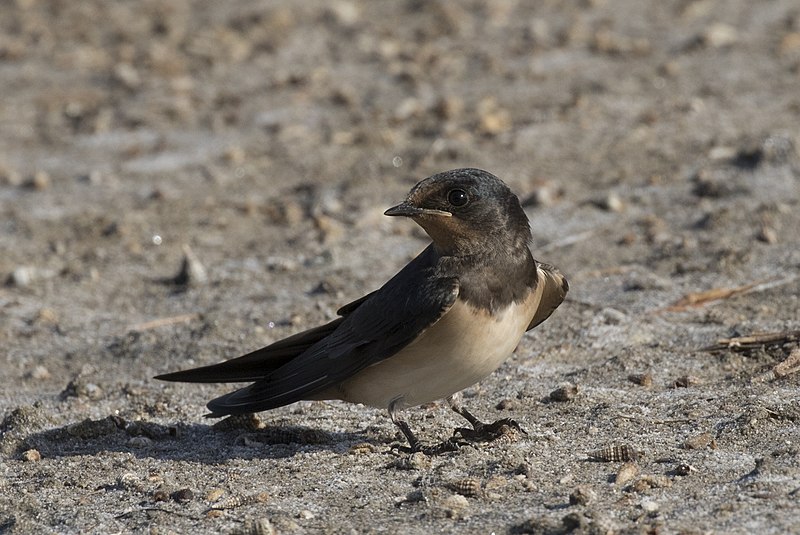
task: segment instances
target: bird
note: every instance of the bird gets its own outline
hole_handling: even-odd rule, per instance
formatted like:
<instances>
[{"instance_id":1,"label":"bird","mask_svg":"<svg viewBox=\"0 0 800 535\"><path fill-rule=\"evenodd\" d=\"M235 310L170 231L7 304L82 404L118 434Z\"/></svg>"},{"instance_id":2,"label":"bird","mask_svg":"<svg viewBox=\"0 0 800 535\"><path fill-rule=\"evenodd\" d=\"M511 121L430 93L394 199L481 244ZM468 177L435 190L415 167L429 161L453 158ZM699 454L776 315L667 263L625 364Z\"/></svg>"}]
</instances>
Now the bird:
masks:
<instances>
[{"instance_id":1,"label":"bird","mask_svg":"<svg viewBox=\"0 0 800 535\"><path fill-rule=\"evenodd\" d=\"M208 401L209 417L247 414L273 409L302 400L338 400L386 409L392 421L407 439L410 451L435 451L435 447L426 449L402 416L404 410L443 399L473 427L459 429L471 439L491 440L508 431L504 426L521 427L509 418L486 424L464 407L460 392L490 375L513 353L525 333L545 321L563 301L570 287L567 280L556 267L534 260L530 248L532 237L530 223L517 197L502 180L482 169L464 168L437 173L417 183L402 202L386 210L384 215L409 218L423 229L432 242L382 287L338 309L336 320L298 333L242 356L216 364L156 376L159 380L202 383L251 382L247 386Z\"/></svg>"}]
</instances>

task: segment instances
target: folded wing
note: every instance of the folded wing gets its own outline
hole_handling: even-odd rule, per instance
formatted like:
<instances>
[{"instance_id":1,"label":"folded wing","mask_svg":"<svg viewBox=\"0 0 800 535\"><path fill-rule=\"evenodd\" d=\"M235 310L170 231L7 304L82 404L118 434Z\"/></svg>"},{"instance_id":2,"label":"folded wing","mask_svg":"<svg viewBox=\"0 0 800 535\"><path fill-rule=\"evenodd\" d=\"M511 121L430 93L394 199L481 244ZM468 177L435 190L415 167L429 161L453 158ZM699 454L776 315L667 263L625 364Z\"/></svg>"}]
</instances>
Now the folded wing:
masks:
<instances>
[{"instance_id":1,"label":"folded wing","mask_svg":"<svg viewBox=\"0 0 800 535\"><path fill-rule=\"evenodd\" d=\"M256 412L282 406L308 397L349 377L370 365L392 356L441 318L454 305L458 292L458 280L451 278L438 278L435 273L436 253L430 246L382 287L368 296L343 307L341 311L345 316L320 327L298 334L237 359L208 367L159 376L167 380L207 382L254 380L253 384L213 400L207 405L213 416Z\"/></svg>"},{"instance_id":2,"label":"folded wing","mask_svg":"<svg viewBox=\"0 0 800 535\"><path fill-rule=\"evenodd\" d=\"M569 289L569 285L567 279L552 265L537 262L537 274L539 278L538 283L543 285L542 295L539 307L527 329L530 330L545 321L563 301Z\"/></svg>"}]
</instances>

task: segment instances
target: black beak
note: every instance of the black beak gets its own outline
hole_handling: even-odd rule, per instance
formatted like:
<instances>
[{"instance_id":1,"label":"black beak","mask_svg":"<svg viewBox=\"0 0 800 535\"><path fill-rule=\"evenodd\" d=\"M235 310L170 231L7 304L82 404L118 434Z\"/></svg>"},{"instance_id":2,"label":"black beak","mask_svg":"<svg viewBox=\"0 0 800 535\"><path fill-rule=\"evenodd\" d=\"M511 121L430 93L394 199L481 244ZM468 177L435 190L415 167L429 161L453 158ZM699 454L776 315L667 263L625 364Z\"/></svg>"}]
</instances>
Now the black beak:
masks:
<instances>
[{"instance_id":1,"label":"black beak","mask_svg":"<svg viewBox=\"0 0 800 535\"><path fill-rule=\"evenodd\" d=\"M421 214L422 210L406 201L405 201L395 206L390 208L384 212L384 215L391 216L399 216L412 217Z\"/></svg>"},{"instance_id":2,"label":"black beak","mask_svg":"<svg viewBox=\"0 0 800 535\"><path fill-rule=\"evenodd\" d=\"M384 215L391 216L397 216L412 217L422 215L434 215L448 217L452 217L452 213L446 211L431 209L417 207L407 201L405 201L395 206L390 208L384 212Z\"/></svg>"}]
</instances>

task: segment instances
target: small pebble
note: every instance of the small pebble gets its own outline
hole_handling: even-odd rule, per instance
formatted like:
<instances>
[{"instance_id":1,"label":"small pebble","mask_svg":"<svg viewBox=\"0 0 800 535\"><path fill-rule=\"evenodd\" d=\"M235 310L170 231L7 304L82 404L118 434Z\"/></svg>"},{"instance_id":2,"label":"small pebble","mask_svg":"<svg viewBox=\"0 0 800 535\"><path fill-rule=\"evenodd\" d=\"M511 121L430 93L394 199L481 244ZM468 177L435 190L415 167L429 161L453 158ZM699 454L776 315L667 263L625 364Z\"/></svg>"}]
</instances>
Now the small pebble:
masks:
<instances>
[{"instance_id":1,"label":"small pebble","mask_svg":"<svg viewBox=\"0 0 800 535\"><path fill-rule=\"evenodd\" d=\"M688 438L682 443L682 448L695 450L698 449L703 449L715 443L713 435L707 432L705 432Z\"/></svg>"},{"instance_id":2,"label":"small pebble","mask_svg":"<svg viewBox=\"0 0 800 535\"><path fill-rule=\"evenodd\" d=\"M672 385L676 388L686 388L697 385L702 384L702 380L696 376L690 375L685 375L676 379Z\"/></svg>"},{"instance_id":3,"label":"small pebble","mask_svg":"<svg viewBox=\"0 0 800 535\"><path fill-rule=\"evenodd\" d=\"M633 462L625 462L619 469L616 474L615 479L615 483L619 486L623 486L634 479L638 473L639 469L637 465Z\"/></svg>"},{"instance_id":4,"label":"small pebble","mask_svg":"<svg viewBox=\"0 0 800 535\"><path fill-rule=\"evenodd\" d=\"M217 501L221 498L225 491L220 488L214 488L209 490L206 496L206 501L212 503Z\"/></svg>"},{"instance_id":5,"label":"small pebble","mask_svg":"<svg viewBox=\"0 0 800 535\"><path fill-rule=\"evenodd\" d=\"M762 226L757 236L758 240L768 244L773 244L777 243L778 239L777 232L772 227L766 226Z\"/></svg>"},{"instance_id":6,"label":"small pebble","mask_svg":"<svg viewBox=\"0 0 800 535\"><path fill-rule=\"evenodd\" d=\"M512 410L516 408L519 404L517 400L507 398L502 400L496 405L496 409L501 410Z\"/></svg>"},{"instance_id":7,"label":"small pebble","mask_svg":"<svg viewBox=\"0 0 800 535\"><path fill-rule=\"evenodd\" d=\"M431 464L431 458L421 452L415 452L407 456L402 457L393 464L397 468L403 470L424 470L430 468Z\"/></svg>"},{"instance_id":8,"label":"small pebble","mask_svg":"<svg viewBox=\"0 0 800 535\"><path fill-rule=\"evenodd\" d=\"M570 383L568 383L561 386L553 391L549 395L549 400L557 402L563 402L570 401L576 397L579 391L577 386Z\"/></svg>"},{"instance_id":9,"label":"small pebble","mask_svg":"<svg viewBox=\"0 0 800 535\"><path fill-rule=\"evenodd\" d=\"M705 31L703 35L703 41L709 46L716 48L728 46L738 41L738 33L736 28L724 23L713 23Z\"/></svg>"},{"instance_id":10,"label":"small pebble","mask_svg":"<svg viewBox=\"0 0 800 535\"><path fill-rule=\"evenodd\" d=\"M691 465L687 463L681 463L675 467L675 474L680 476L684 476L688 475L693 472L697 472L697 469Z\"/></svg>"},{"instance_id":11,"label":"small pebble","mask_svg":"<svg viewBox=\"0 0 800 535\"><path fill-rule=\"evenodd\" d=\"M40 170L35 173L30 180L29 185L33 190L42 191L47 189L51 186L51 181L50 177L48 173Z\"/></svg>"},{"instance_id":12,"label":"small pebble","mask_svg":"<svg viewBox=\"0 0 800 535\"><path fill-rule=\"evenodd\" d=\"M462 516L464 511L469 508L469 503L466 497L459 494L453 494L442 500L441 505L448 517L453 518Z\"/></svg>"},{"instance_id":13,"label":"small pebble","mask_svg":"<svg viewBox=\"0 0 800 535\"><path fill-rule=\"evenodd\" d=\"M155 502L164 502L168 500L169 498L169 494L165 491L160 489L153 492L152 496L152 500Z\"/></svg>"},{"instance_id":14,"label":"small pebble","mask_svg":"<svg viewBox=\"0 0 800 535\"><path fill-rule=\"evenodd\" d=\"M657 502L653 501L654 500L644 499L640 504L643 510L647 512L655 512L659 510L659 506Z\"/></svg>"},{"instance_id":15,"label":"small pebble","mask_svg":"<svg viewBox=\"0 0 800 535\"><path fill-rule=\"evenodd\" d=\"M30 377L36 380L45 380L50 378L51 374L47 368L41 365L37 365L31 372Z\"/></svg>"},{"instance_id":16,"label":"small pebble","mask_svg":"<svg viewBox=\"0 0 800 535\"><path fill-rule=\"evenodd\" d=\"M41 455L39 451L35 449L29 449L22 453L21 457L23 461L32 462L37 462L41 460Z\"/></svg>"},{"instance_id":17,"label":"small pebble","mask_svg":"<svg viewBox=\"0 0 800 535\"><path fill-rule=\"evenodd\" d=\"M627 377L629 381L640 386L647 387L651 387L653 383L653 377L651 373L643 373L639 374L632 374Z\"/></svg>"},{"instance_id":18,"label":"small pebble","mask_svg":"<svg viewBox=\"0 0 800 535\"><path fill-rule=\"evenodd\" d=\"M614 212L618 213L624 211L624 204L620 197L615 193L613 192L602 198L595 201L595 205L600 208L607 211Z\"/></svg>"},{"instance_id":19,"label":"small pebble","mask_svg":"<svg viewBox=\"0 0 800 535\"><path fill-rule=\"evenodd\" d=\"M589 486L582 485L575 488L569 497L569 503L572 505L586 505L595 500L596 498L596 494Z\"/></svg>"},{"instance_id":20,"label":"small pebble","mask_svg":"<svg viewBox=\"0 0 800 535\"><path fill-rule=\"evenodd\" d=\"M632 489L636 492L642 492L656 488L668 488L672 486L672 482L671 479L664 475L645 475L640 478L632 485Z\"/></svg>"},{"instance_id":21,"label":"small pebble","mask_svg":"<svg viewBox=\"0 0 800 535\"><path fill-rule=\"evenodd\" d=\"M191 501L194 497L193 492L187 488L183 488L174 492L169 496L175 501L181 503L185 503Z\"/></svg>"}]
</instances>

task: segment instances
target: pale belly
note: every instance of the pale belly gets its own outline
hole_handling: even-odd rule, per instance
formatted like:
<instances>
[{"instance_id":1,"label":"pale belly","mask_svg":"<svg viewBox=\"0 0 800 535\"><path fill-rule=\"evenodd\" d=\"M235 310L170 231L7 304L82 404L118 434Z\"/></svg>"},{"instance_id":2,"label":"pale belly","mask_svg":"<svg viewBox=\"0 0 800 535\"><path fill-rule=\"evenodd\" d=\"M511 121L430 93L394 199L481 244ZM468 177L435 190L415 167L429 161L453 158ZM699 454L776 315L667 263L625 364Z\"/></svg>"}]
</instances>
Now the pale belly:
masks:
<instances>
[{"instance_id":1,"label":"pale belly","mask_svg":"<svg viewBox=\"0 0 800 535\"><path fill-rule=\"evenodd\" d=\"M493 317L459 301L437 322L412 343L395 355L365 369L336 387L325 392L326 397L383 408L395 403L395 408L411 407L447 397L476 383L497 369L510 355L518 344L539 304L539 292L534 292L525 303L513 304Z\"/></svg>"}]
</instances>

